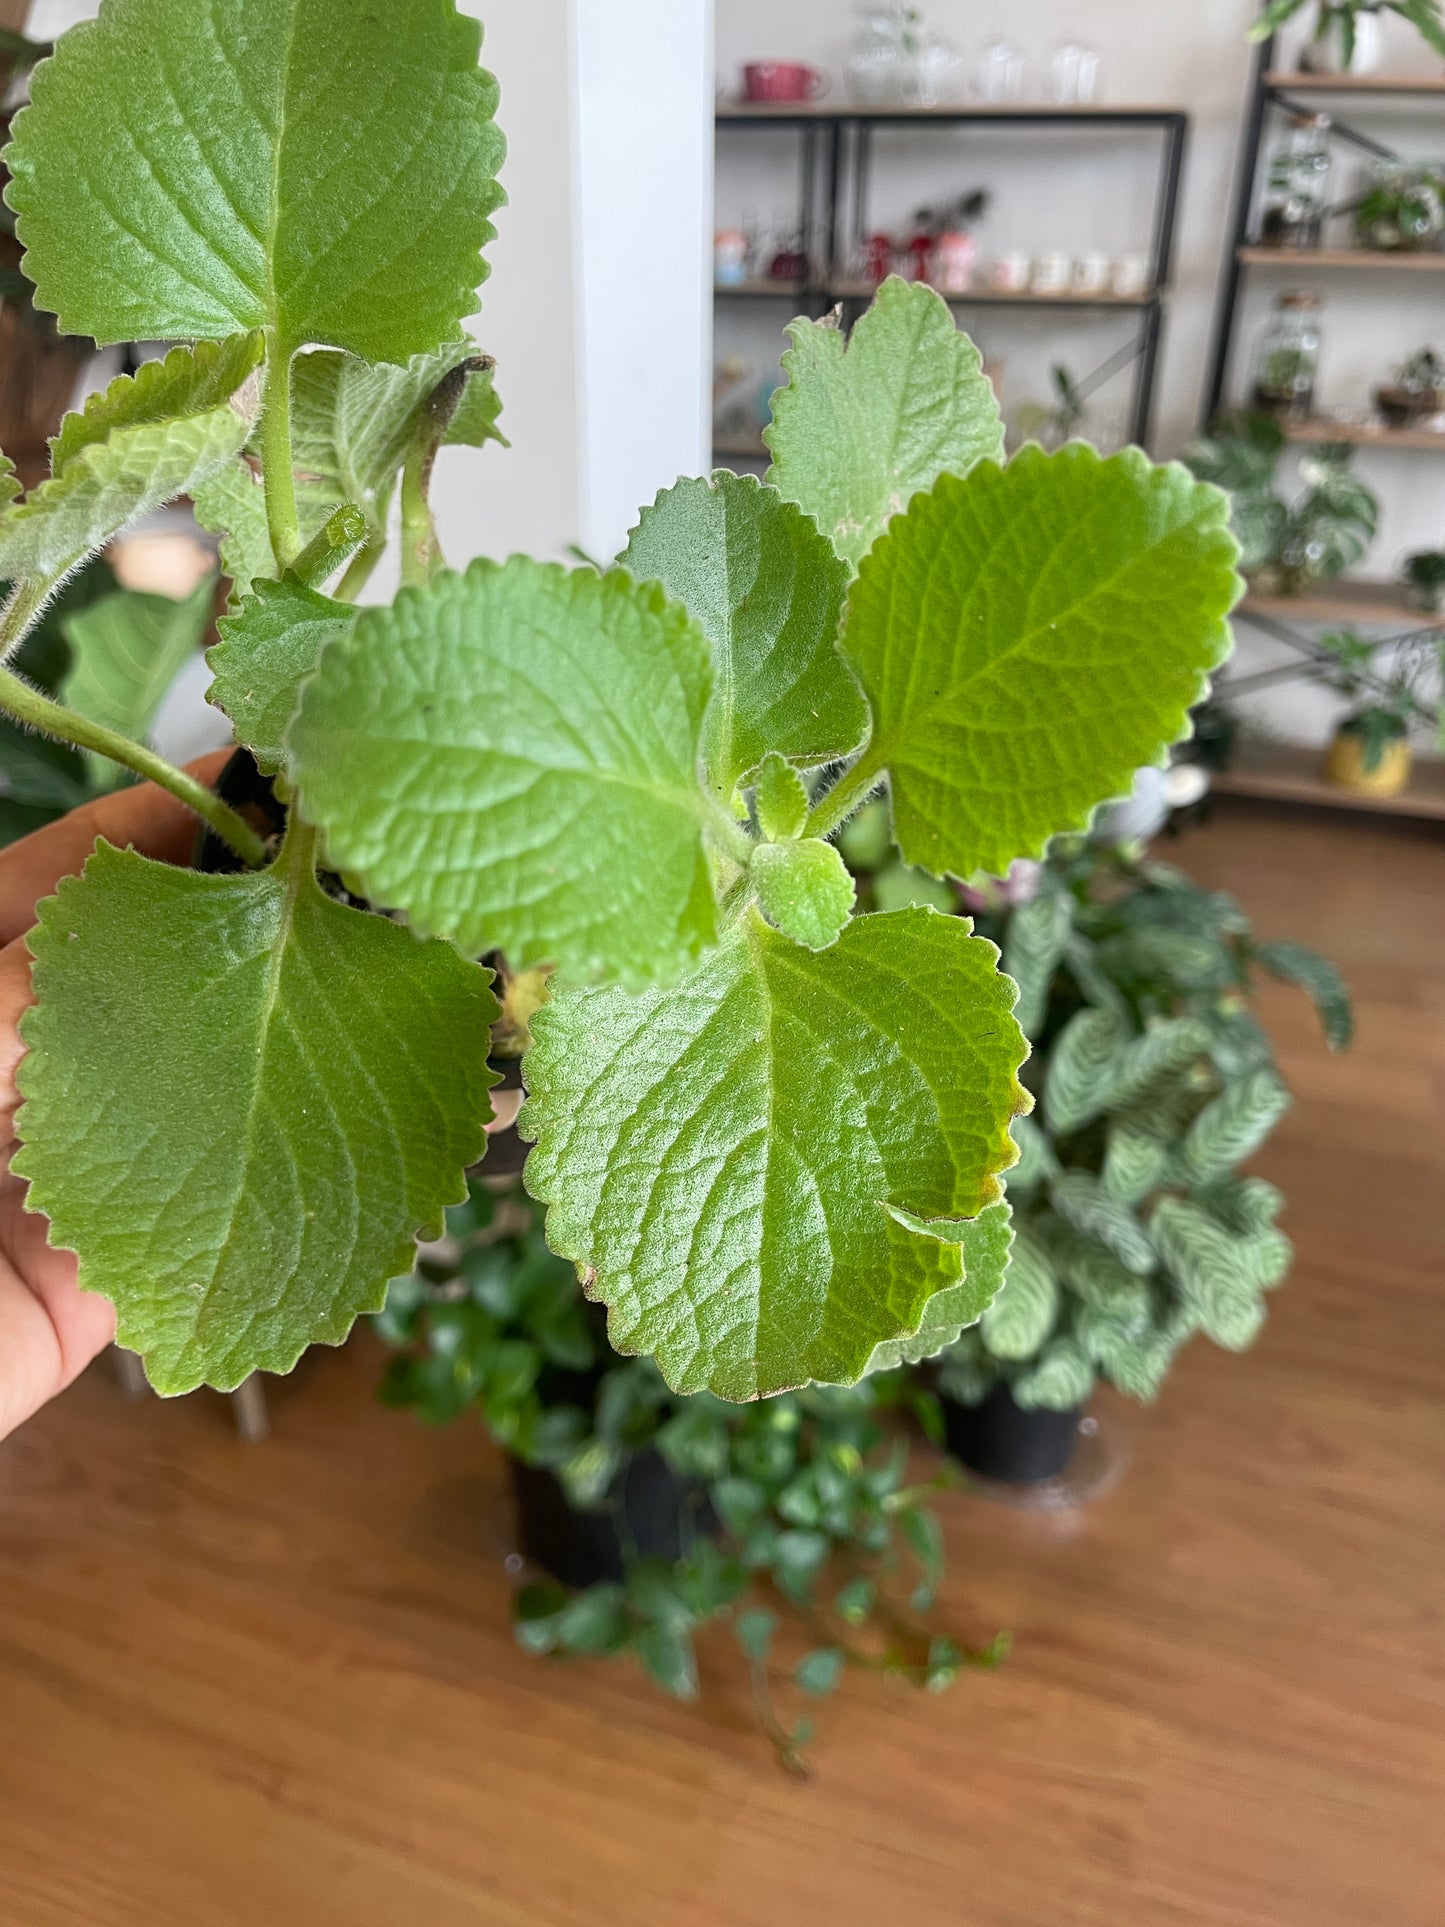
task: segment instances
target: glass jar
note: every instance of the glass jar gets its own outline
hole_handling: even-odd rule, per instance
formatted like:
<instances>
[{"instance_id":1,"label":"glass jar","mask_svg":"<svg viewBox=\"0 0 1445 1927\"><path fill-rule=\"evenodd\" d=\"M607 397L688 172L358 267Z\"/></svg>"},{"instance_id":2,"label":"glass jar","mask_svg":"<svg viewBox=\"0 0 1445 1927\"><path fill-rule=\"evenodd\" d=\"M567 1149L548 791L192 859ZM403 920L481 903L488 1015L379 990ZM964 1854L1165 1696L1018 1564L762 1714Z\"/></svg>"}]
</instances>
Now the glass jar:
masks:
<instances>
[{"instance_id":1,"label":"glass jar","mask_svg":"<svg viewBox=\"0 0 1445 1927\"><path fill-rule=\"evenodd\" d=\"M1445 229L1445 185L1437 169L1382 161L1374 166L1364 195L1355 210L1357 237L1364 248L1386 251L1413 251L1432 245Z\"/></svg>"},{"instance_id":2,"label":"glass jar","mask_svg":"<svg viewBox=\"0 0 1445 1927\"><path fill-rule=\"evenodd\" d=\"M1332 164L1329 142L1332 119L1324 113L1293 118L1288 136L1271 158L1261 232L1262 240L1269 245L1299 248L1318 248L1328 204L1328 187Z\"/></svg>"},{"instance_id":3,"label":"glass jar","mask_svg":"<svg viewBox=\"0 0 1445 1927\"><path fill-rule=\"evenodd\" d=\"M1011 42L1001 38L988 43L981 54L976 74L975 91L981 103L1003 105L1018 101L1022 93L1024 65L1022 56Z\"/></svg>"},{"instance_id":4,"label":"glass jar","mask_svg":"<svg viewBox=\"0 0 1445 1927\"><path fill-rule=\"evenodd\" d=\"M1312 291L1294 290L1282 292L1260 341L1256 361L1253 389L1253 405L1291 423L1308 419L1313 413L1321 350L1320 314L1322 298Z\"/></svg>"},{"instance_id":5,"label":"glass jar","mask_svg":"<svg viewBox=\"0 0 1445 1927\"><path fill-rule=\"evenodd\" d=\"M919 28L920 14L912 7L895 5L864 8L848 55L845 70L849 94L855 104L862 106L889 107L907 104L916 97L918 81Z\"/></svg>"},{"instance_id":6,"label":"glass jar","mask_svg":"<svg viewBox=\"0 0 1445 1927\"><path fill-rule=\"evenodd\" d=\"M927 108L962 105L967 90L966 67L963 55L952 42L934 33L928 33L920 40L915 61L915 99L918 105Z\"/></svg>"},{"instance_id":7,"label":"glass jar","mask_svg":"<svg viewBox=\"0 0 1445 1927\"><path fill-rule=\"evenodd\" d=\"M1050 65L1050 92L1053 103L1064 106L1084 106L1092 104L1097 97L1100 62L1100 55L1092 48L1072 40L1066 40L1055 50Z\"/></svg>"}]
</instances>

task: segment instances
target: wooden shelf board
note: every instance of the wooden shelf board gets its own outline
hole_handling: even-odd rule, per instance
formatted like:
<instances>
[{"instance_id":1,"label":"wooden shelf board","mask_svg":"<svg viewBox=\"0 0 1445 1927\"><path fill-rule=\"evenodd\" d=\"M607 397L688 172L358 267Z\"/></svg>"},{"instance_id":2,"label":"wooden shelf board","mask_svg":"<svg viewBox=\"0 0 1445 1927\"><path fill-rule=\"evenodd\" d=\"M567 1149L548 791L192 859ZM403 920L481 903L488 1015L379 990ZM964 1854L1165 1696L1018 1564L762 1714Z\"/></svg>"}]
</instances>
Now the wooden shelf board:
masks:
<instances>
[{"instance_id":1,"label":"wooden shelf board","mask_svg":"<svg viewBox=\"0 0 1445 1927\"><path fill-rule=\"evenodd\" d=\"M761 441L736 437L721 436L714 438L712 446L714 459L721 456L771 461L771 453Z\"/></svg>"},{"instance_id":2,"label":"wooden shelf board","mask_svg":"<svg viewBox=\"0 0 1445 1927\"><path fill-rule=\"evenodd\" d=\"M1390 96L1445 96L1445 77L1384 75L1325 75L1302 72L1271 71L1265 77L1266 85L1272 89L1306 92Z\"/></svg>"},{"instance_id":3,"label":"wooden shelf board","mask_svg":"<svg viewBox=\"0 0 1445 1927\"><path fill-rule=\"evenodd\" d=\"M1211 776L1212 793L1272 801L1310 804L1333 808L1434 819L1445 822L1445 762L1416 760L1408 788L1395 798L1363 794L1326 781L1321 774L1321 752L1280 745L1245 745L1229 769Z\"/></svg>"},{"instance_id":4,"label":"wooden shelf board","mask_svg":"<svg viewBox=\"0 0 1445 1927\"><path fill-rule=\"evenodd\" d=\"M1155 291L1134 295L1069 293L1056 295L1027 290L1008 292L981 287L962 292L938 291L953 305L997 305L1135 311L1148 307L1159 297ZM871 301L878 289L874 283L861 281L824 284L751 279L742 283L716 283L714 292L718 297L773 298L788 296L801 300L820 297L830 301Z\"/></svg>"},{"instance_id":5,"label":"wooden shelf board","mask_svg":"<svg viewBox=\"0 0 1445 1927\"><path fill-rule=\"evenodd\" d=\"M1299 249L1276 246L1246 245L1237 250L1239 262L1247 264L1276 267L1282 271L1300 269L1380 270L1422 272L1445 272L1445 251L1390 251L1355 249Z\"/></svg>"},{"instance_id":6,"label":"wooden shelf board","mask_svg":"<svg viewBox=\"0 0 1445 1927\"><path fill-rule=\"evenodd\" d=\"M1025 120L1070 123L1158 124L1186 116L1184 107L1095 103L1067 106L1024 100L997 105L967 102L929 107L900 105L871 107L826 99L818 102L757 102L735 99L718 102L714 118L721 124L854 121L883 121L933 123L956 123Z\"/></svg>"},{"instance_id":7,"label":"wooden shelf board","mask_svg":"<svg viewBox=\"0 0 1445 1927\"><path fill-rule=\"evenodd\" d=\"M1438 452L1445 451L1445 429L1399 429L1376 423L1347 423L1321 419L1285 425L1286 439L1299 443L1348 443L1355 446Z\"/></svg>"},{"instance_id":8,"label":"wooden shelf board","mask_svg":"<svg viewBox=\"0 0 1445 1927\"><path fill-rule=\"evenodd\" d=\"M1445 614L1428 614L1415 607L1400 586L1387 582L1348 578L1323 584L1313 591L1289 597L1249 593L1239 605L1237 615L1261 614L1283 622L1336 622L1370 624L1407 629L1445 631Z\"/></svg>"},{"instance_id":9,"label":"wooden shelf board","mask_svg":"<svg viewBox=\"0 0 1445 1927\"><path fill-rule=\"evenodd\" d=\"M816 292L815 284L805 281L777 279L766 277L753 277L741 282L716 282L714 291L717 297L769 298L791 298L806 299L810 292Z\"/></svg>"}]
</instances>

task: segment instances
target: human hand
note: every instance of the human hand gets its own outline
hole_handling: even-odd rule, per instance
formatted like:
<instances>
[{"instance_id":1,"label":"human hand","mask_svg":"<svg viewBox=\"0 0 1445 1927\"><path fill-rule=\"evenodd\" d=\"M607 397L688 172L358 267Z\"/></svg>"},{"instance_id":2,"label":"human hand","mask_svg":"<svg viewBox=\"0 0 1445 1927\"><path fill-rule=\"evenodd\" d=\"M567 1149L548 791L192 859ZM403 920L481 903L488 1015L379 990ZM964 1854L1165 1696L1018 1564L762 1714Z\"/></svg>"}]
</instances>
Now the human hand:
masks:
<instances>
[{"instance_id":1,"label":"human hand","mask_svg":"<svg viewBox=\"0 0 1445 1927\"><path fill-rule=\"evenodd\" d=\"M17 1025L31 1001L31 959L23 937L33 927L37 903L52 893L63 876L79 873L99 837L165 862L188 865L199 825L183 804L149 783L101 798L0 852L0 1440L67 1387L114 1336L115 1314L108 1301L79 1289L75 1255L48 1245L48 1220L24 1210L25 1184L9 1172L15 1146L16 1071L24 1052ZM229 754L223 750L192 765L191 774L212 783Z\"/></svg>"}]
</instances>

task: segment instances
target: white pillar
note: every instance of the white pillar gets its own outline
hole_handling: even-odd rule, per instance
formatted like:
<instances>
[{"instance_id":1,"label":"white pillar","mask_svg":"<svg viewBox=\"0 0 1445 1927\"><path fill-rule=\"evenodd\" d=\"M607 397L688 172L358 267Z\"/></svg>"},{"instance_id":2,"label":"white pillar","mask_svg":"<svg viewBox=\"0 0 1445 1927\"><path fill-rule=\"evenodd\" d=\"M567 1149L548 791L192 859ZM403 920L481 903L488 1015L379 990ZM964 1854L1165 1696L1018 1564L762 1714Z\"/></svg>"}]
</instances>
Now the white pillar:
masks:
<instances>
[{"instance_id":1,"label":"white pillar","mask_svg":"<svg viewBox=\"0 0 1445 1927\"><path fill-rule=\"evenodd\" d=\"M709 458L712 318L713 34L712 0L572 0L574 44L574 183L581 546L596 559L608 562L621 550L639 509L680 475L704 473Z\"/></svg>"}]
</instances>

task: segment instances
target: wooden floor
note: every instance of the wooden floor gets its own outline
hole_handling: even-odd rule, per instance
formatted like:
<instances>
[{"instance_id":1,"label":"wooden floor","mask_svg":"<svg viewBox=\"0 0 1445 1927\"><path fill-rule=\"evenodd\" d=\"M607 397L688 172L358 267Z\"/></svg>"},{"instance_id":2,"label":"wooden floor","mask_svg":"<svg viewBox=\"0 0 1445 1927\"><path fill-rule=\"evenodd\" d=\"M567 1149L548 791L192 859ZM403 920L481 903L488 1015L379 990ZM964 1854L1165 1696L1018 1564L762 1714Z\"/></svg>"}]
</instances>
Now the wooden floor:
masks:
<instances>
[{"instance_id":1,"label":"wooden floor","mask_svg":"<svg viewBox=\"0 0 1445 1927\"><path fill-rule=\"evenodd\" d=\"M701 1707L666 1704L625 1664L560 1670L521 1656L508 1633L498 1467L476 1427L431 1434L371 1403L378 1359L369 1341L314 1359L276 1396L271 1444L240 1446L219 1399L129 1405L103 1371L0 1451L0 1920L8 1927L659 1927L1073 1927L1439 1927L1445 1912L1445 841L1436 830L1232 808L1174 851L1197 876L1241 894L1265 931L1320 942L1347 966L1361 1002L1361 1039L1352 1058L1328 1059L1303 1005L1284 991L1266 1000L1299 1103L1261 1167L1288 1190L1299 1265L1256 1352L1239 1360L1197 1345L1151 1413L1110 1403L1104 1421L1126 1426L1133 1463L1116 1491L1080 1516L1041 1520L959 1495L946 1500L952 1619L972 1635L1013 1627L1014 1661L933 1700L869 1679L824 1709L813 1782L794 1785L775 1769L724 1645L708 1650Z\"/></svg>"}]
</instances>

